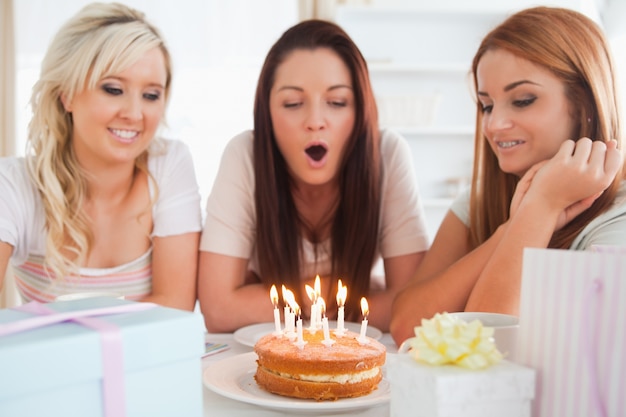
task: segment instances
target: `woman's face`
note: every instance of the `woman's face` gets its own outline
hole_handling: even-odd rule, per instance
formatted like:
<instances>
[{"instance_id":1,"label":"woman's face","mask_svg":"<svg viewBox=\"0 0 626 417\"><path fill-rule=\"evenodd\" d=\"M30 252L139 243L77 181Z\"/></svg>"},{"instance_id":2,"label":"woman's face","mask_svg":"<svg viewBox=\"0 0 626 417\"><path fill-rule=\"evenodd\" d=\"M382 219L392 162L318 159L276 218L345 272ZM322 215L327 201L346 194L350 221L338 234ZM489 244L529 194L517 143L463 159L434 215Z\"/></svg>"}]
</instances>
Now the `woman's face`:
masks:
<instances>
[{"instance_id":1,"label":"woman's face","mask_svg":"<svg viewBox=\"0 0 626 417\"><path fill-rule=\"evenodd\" d=\"M92 168L104 167L120 164L134 164L135 159L147 149L157 130L165 112L165 87L167 76L164 55L158 47L149 51L130 67L119 73L109 76L98 81L95 90L87 89L78 93L70 100L63 100L65 109L72 113L73 125L72 142L78 159L82 166Z\"/></svg>"},{"instance_id":2,"label":"woman's face","mask_svg":"<svg viewBox=\"0 0 626 417\"><path fill-rule=\"evenodd\" d=\"M478 98L483 108L482 130L498 160L500 168L505 172L521 176L536 163L554 156L564 140L577 138L572 137L575 125L564 85L553 73L544 68L504 50L497 49L486 52L480 60L477 67Z\"/></svg>"},{"instance_id":3,"label":"woman's face","mask_svg":"<svg viewBox=\"0 0 626 417\"><path fill-rule=\"evenodd\" d=\"M312 50L295 50L277 67L274 84L270 92L270 109L272 124L278 147L285 159L291 174L299 185L321 185L329 183L336 179L345 148L353 129L355 120L355 103L352 80L348 68L335 52L327 48L319 48Z\"/></svg>"}]
</instances>

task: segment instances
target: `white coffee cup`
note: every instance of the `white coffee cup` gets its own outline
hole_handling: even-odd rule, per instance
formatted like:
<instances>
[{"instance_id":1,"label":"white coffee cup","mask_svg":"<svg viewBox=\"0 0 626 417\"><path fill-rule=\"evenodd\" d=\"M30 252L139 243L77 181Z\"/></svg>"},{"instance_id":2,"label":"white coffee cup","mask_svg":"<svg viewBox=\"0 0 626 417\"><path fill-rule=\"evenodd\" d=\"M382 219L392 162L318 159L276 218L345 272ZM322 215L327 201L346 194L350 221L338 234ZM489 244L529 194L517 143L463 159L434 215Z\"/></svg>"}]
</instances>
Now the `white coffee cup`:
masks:
<instances>
[{"instance_id":1,"label":"white coffee cup","mask_svg":"<svg viewBox=\"0 0 626 417\"><path fill-rule=\"evenodd\" d=\"M481 312L457 312L449 314L462 320L468 323L478 319L485 327L490 327L494 329L494 341L499 351L503 354L504 358L511 361L515 361L516 348L519 325L519 321L518 317L511 315L497 313Z\"/></svg>"},{"instance_id":2,"label":"white coffee cup","mask_svg":"<svg viewBox=\"0 0 626 417\"><path fill-rule=\"evenodd\" d=\"M112 292L80 292L78 293L70 293L61 295L56 297L54 301L67 301L99 297L107 297L119 299L125 299L124 295L118 293Z\"/></svg>"}]
</instances>

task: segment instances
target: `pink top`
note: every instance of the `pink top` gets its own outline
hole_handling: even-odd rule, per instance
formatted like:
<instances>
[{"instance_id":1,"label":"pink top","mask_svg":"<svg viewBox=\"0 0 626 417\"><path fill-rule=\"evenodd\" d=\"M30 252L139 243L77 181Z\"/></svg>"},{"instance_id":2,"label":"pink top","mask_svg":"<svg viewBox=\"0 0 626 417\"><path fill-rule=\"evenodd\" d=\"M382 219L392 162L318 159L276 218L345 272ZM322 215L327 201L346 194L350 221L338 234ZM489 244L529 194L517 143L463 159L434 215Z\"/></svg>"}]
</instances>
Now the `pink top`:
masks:
<instances>
[{"instance_id":1,"label":"pink top","mask_svg":"<svg viewBox=\"0 0 626 417\"><path fill-rule=\"evenodd\" d=\"M50 279L43 268L43 256L32 255L28 257L27 261L13 269L17 287L24 302L37 301L42 303L53 302L57 296L66 294L90 292L113 292L122 295L128 300L140 300L151 293L151 249L137 259L126 264L111 268L81 268L79 276L73 275L62 279Z\"/></svg>"}]
</instances>

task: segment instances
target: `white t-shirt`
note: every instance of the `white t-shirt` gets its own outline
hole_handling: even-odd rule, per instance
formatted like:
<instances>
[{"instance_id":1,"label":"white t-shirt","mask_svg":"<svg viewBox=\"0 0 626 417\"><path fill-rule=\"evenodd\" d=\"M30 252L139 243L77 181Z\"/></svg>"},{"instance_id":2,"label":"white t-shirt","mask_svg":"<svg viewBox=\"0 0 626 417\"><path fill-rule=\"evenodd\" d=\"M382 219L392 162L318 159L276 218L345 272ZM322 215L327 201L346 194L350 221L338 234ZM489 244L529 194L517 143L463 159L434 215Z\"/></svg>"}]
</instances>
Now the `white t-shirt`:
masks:
<instances>
[{"instance_id":1,"label":"white t-shirt","mask_svg":"<svg viewBox=\"0 0 626 417\"><path fill-rule=\"evenodd\" d=\"M571 244L570 249L575 250L587 250L597 245L618 246L626 246L626 181L623 181L613 204L608 210L598 216L587 225ZM469 228L470 187L460 193L451 206L451 211Z\"/></svg>"},{"instance_id":2,"label":"white t-shirt","mask_svg":"<svg viewBox=\"0 0 626 417\"><path fill-rule=\"evenodd\" d=\"M249 269L258 273L257 254L255 248L256 215L254 196L255 186L253 160L253 132L247 131L238 135L231 140L224 151L218 173L210 195L207 201L206 218L200 245L200 250L241 258L250 259ZM410 148L404 139L396 133L386 130L382 132L381 145L382 169L382 196L377 257L388 258L427 250L429 245L423 210L413 169ZM303 245L305 259L301 261L301 278L329 274L331 269L330 260L330 239L318 245L316 255L312 243L305 239Z\"/></svg>"},{"instance_id":3,"label":"white t-shirt","mask_svg":"<svg viewBox=\"0 0 626 417\"><path fill-rule=\"evenodd\" d=\"M24 158L0 158L0 240L14 246L11 263L15 268L17 284L25 300L34 299L50 302L54 295L66 292L92 291L96 289L121 293L132 299L151 291L151 249L134 261L112 268L81 268L80 277L98 277L90 280L69 280L65 283L53 282L46 277L42 268L46 237L44 209L40 195L30 180ZM151 236L168 236L200 231L202 227L200 196L191 155L187 145L179 141L162 140L163 148L155 143L150 149L148 168L158 186L158 198L153 207L153 228ZM153 198L155 190L151 184L150 193Z\"/></svg>"}]
</instances>

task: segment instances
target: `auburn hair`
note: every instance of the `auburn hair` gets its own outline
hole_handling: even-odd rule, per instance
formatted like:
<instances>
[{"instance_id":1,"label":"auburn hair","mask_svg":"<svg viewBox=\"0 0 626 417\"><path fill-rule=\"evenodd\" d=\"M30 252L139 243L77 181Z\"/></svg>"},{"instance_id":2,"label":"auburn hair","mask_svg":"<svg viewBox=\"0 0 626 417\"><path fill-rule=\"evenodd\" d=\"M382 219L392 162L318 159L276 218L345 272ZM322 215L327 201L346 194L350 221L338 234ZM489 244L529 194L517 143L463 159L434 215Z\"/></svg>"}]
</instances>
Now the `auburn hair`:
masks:
<instances>
[{"instance_id":1,"label":"auburn hair","mask_svg":"<svg viewBox=\"0 0 626 417\"><path fill-rule=\"evenodd\" d=\"M488 51L498 49L507 51L548 70L563 82L574 121L573 141L585 137L598 141L618 140L618 148L622 148L622 133L620 128L619 109L613 62L608 44L602 31L592 20L578 12L564 8L537 7L523 10L512 15L486 35L473 59L472 70L474 89L478 90L476 73L481 58ZM497 157L489 146L482 130L482 105L477 101L474 161L470 203L470 245L475 248L489 238L501 224L508 220L510 204L519 178L512 174L504 173L499 167ZM549 248L569 248L575 238L591 220L610 207L614 200L625 173L622 169L610 185L591 207L553 234Z\"/></svg>"}]
</instances>

